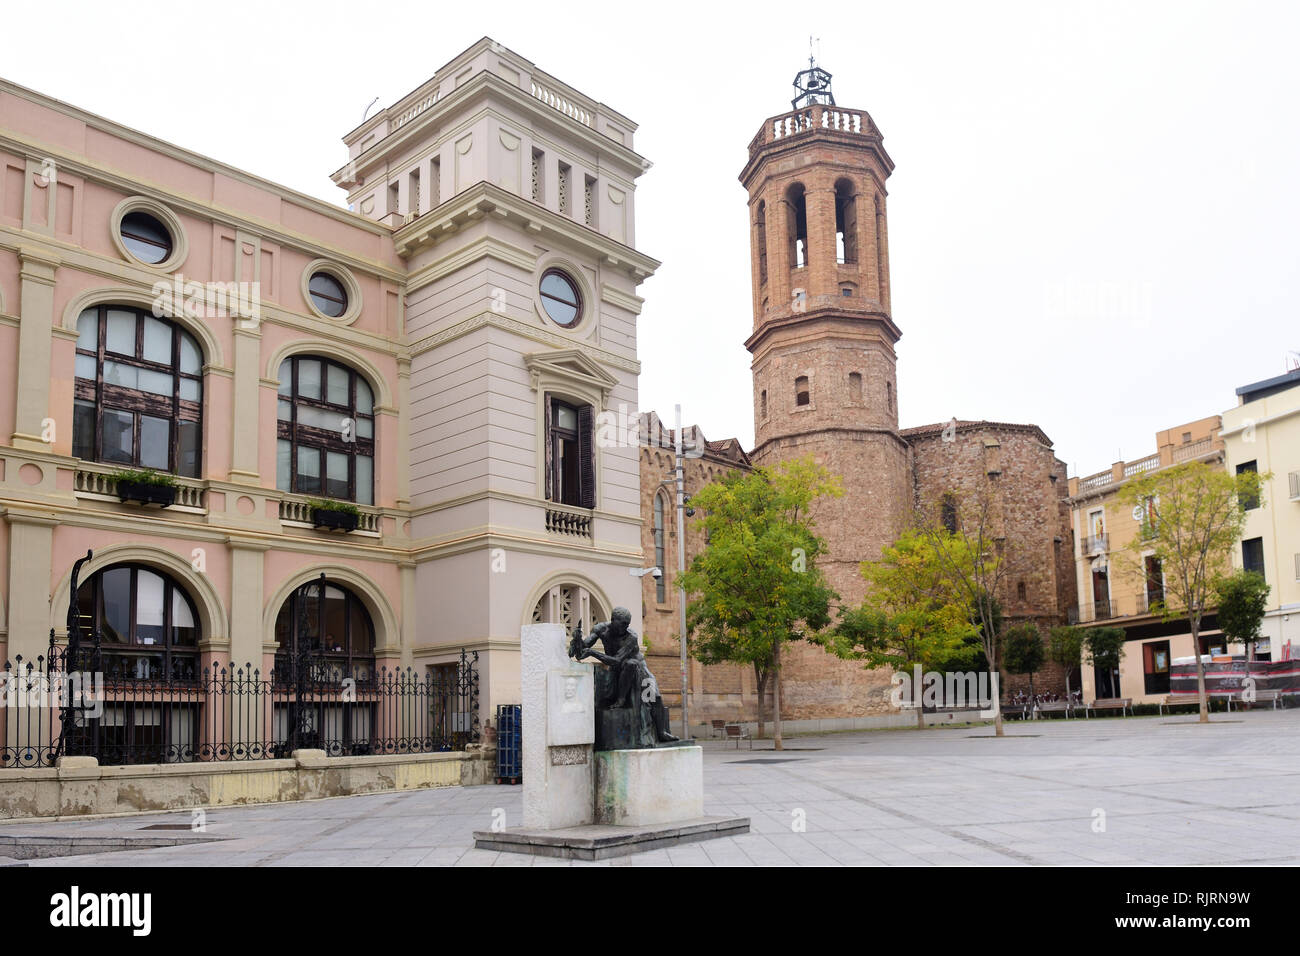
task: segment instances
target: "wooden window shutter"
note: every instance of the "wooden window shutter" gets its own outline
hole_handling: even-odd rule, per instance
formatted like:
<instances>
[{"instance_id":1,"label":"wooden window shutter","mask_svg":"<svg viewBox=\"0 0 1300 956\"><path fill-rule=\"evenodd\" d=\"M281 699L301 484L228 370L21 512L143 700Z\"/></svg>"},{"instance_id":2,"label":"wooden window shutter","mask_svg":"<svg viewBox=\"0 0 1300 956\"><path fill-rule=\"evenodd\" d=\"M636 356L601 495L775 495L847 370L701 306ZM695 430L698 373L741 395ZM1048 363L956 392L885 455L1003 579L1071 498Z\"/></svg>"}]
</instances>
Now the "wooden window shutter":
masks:
<instances>
[{"instance_id":1,"label":"wooden window shutter","mask_svg":"<svg viewBox=\"0 0 1300 956\"><path fill-rule=\"evenodd\" d=\"M594 409L589 405L582 405L578 411L578 449L580 462L581 506L585 508L594 508L596 501L596 480L594 462Z\"/></svg>"},{"instance_id":2,"label":"wooden window shutter","mask_svg":"<svg viewBox=\"0 0 1300 956\"><path fill-rule=\"evenodd\" d=\"M553 491L553 445L551 431L553 416L551 394L546 394L544 398L544 426L543 433L544 455L544 495L546 500L554 500Z\"/></svg>"}]
</instances>

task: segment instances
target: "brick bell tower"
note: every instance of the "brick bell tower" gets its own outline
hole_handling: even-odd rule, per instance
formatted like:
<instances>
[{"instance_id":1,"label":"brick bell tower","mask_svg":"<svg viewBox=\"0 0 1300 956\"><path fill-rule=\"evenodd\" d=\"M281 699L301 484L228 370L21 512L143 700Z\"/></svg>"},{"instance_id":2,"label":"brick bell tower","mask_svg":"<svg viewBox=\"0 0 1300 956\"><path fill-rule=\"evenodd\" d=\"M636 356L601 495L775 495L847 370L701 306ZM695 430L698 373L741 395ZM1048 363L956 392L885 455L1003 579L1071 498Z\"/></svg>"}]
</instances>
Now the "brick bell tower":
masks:
<instances>
[{"instance_id":1,"label":"brick bell tower","mask_svg":"<svg viewBox=\"0 0 1300 956\"><path fill-rule=\"evenodd\" d=\"M868 113L835 105L830 75L810 58L809 68L796 75L792 111L767 119L749 145L749 158L739 178L749 193L754 329L745 344L752 355L755 426L754 463L764 465L809 455L843 479L845 497L818 507L818 529L831 551L821 565L845 601L859 602L865 589L858 568L894 539L912 502L909 448L898 434L895 345L902 334L891 318L885 183L894 166Z\"/></svg>"}]
</instances>

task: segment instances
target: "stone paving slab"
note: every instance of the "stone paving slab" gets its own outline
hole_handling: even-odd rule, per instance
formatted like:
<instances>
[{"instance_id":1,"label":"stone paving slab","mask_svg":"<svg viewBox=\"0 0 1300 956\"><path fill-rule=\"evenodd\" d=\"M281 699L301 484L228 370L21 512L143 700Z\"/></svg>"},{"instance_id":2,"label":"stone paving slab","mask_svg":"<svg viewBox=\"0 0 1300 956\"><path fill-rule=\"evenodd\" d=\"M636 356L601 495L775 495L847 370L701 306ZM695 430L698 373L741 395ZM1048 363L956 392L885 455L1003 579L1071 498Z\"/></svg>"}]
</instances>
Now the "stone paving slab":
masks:
<instances>
[{"instance_id":1,"label":"stone paving slab","mask_svg":"<svg viewBox=\"0 0 1300 956\"><path fill-rule=\"evenodd\" d=\"M508 827L522 820L521 786L490 786L382 793L309 802L207 810L202 843L20 861L6 865L53 866L509 866L1086 865L1300 865L1300 710L1246 712L1202 726L1193 718L1101 718L1008 725L1008 737L994 740L988 727L838 733L792 739L791 750L776 755L760 740L752 753L705 741L705 809L708 814L750 818L750 833L602 861L556 860L475 848L473 835L503 816ZM190 822L190 810L81 821L0 823L0 836L159 837L143 827Z\"/></svg>"}]
</instances>

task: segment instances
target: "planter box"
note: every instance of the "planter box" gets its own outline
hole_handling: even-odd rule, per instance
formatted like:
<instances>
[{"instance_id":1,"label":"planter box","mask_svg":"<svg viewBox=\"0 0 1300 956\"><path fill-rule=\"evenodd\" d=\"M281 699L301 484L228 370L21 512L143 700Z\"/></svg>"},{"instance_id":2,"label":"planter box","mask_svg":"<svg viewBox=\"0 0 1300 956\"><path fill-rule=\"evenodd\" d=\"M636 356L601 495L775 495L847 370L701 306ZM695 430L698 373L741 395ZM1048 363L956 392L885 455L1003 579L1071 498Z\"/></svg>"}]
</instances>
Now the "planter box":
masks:
<instances>
[{"instance_id":1,"label":"planter box","mask_svg":"<svg viewBox=\"0 0 1300 956\"><path fill-rule=\"evenodd\" d=\"M168 507L176 501L176 486L140 483L136 482L122 481L117 483L116 489L119 499L124 502L136 501L143 505L158 505L162 507Z\"/></svg>"},{"instance_id":2,"label":"planter box","mask_svg":"<svg viewBox=\"0 0 1300 956\"><path fill-rule=\"evenodd\" d=\"M358 525L358 515L347 512L322 509L313 509L311 514L314 527L328 530L350 532L356 529Z\"/></svg>"}]
</instances>

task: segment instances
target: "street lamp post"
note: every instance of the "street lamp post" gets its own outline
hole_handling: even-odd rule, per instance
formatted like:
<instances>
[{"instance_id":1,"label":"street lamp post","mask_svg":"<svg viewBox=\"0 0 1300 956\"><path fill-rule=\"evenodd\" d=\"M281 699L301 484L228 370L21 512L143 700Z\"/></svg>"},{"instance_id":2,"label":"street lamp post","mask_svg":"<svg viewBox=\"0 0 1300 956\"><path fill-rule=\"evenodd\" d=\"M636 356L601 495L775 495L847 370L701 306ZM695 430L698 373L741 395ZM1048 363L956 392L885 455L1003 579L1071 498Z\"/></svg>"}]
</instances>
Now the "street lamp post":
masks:
<instances>
[{"instance_id":1,"label":"street lamp post","mask_svg":"<svg viewBox=\"0 0 1300 956\"><path fill-rule=\"evenodd\" d=\"M686 611L686 594L682 581L685 569L685 537L684 514L685 506L682 423L681 418L681 404L676 404L675 409L676 426L675 439L675 461L674 476L676 484L676 502L679 618L681 726L681 740L689 740L687 699L688 693L688 665Z\"/></svg>"}]
</instances>

